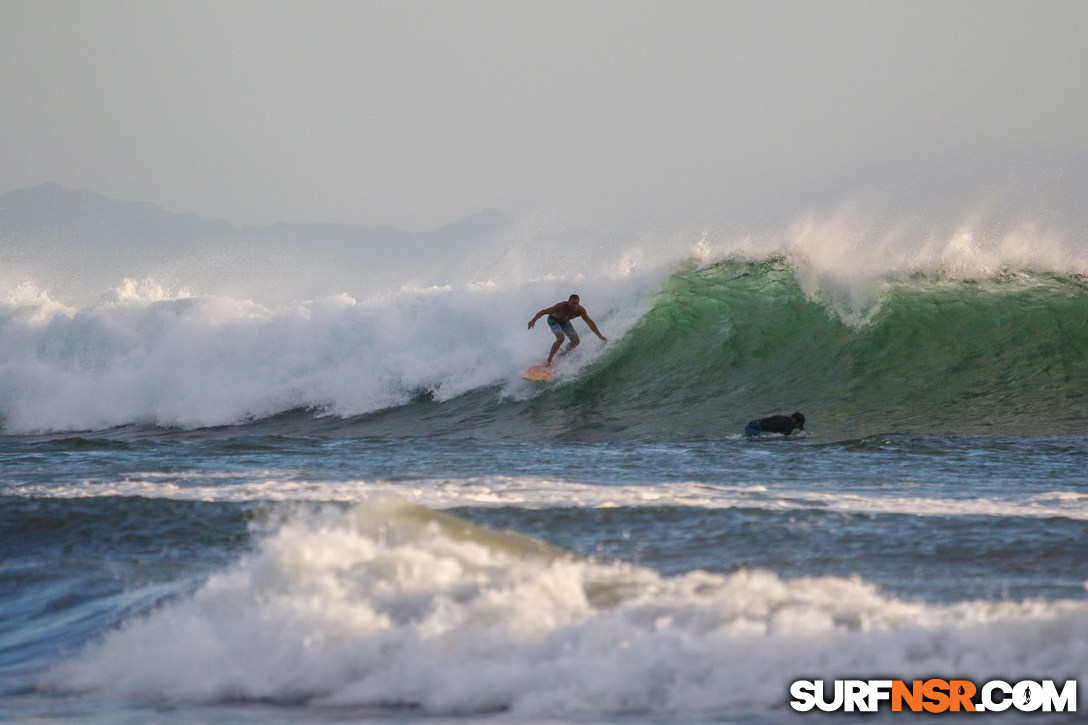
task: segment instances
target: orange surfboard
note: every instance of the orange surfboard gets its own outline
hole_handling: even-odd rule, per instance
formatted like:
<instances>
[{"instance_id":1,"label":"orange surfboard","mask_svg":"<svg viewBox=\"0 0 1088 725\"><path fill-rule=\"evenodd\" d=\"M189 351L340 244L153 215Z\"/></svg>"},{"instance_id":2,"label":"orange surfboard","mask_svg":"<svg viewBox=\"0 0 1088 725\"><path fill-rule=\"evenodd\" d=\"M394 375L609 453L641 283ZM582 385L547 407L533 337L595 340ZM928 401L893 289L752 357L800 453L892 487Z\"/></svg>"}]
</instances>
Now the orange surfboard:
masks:
<instances>
[{"instance_id":1,"label":"orange surfboard","mask_svg":"<svg viewBox=\"0 0 1088 725\"><path fill-rule=\"evenodd\" d=\"M521 375L522 378L533 381L545 381L551 379L555 374L555 369L541 365L537 365L525 370Z\"/></svg>"}]
</instances>

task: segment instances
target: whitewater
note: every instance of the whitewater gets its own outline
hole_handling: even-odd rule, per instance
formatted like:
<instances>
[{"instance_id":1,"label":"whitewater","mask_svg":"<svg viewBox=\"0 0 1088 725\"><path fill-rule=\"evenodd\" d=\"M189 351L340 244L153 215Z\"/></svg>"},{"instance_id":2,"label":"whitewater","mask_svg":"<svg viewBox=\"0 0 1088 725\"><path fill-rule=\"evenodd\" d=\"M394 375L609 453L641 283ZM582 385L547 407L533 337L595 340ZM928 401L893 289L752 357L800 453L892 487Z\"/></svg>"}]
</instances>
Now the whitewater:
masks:
<instances>
[{"instance_id":1,"label":"whitewater","mask_svg":"<svg viewBox=\"0 0 1088 725\"><path fill-rule=\"evenodd\" d=\"M660 236L559 228L549 220L512 221L492 212L426 234L317 225L240 228L54 186L0 196L0 720L68 722L787 722L805 717L789 708L789 685L796 679L1079 679L1088 671L1088 483L1083 473L1088 454L1088 237L1075 219L1030 207L972 205L968 213L890 213L855 203L799 215L759 230L701 230ZM610 342L602 345L576 320L584 341L546 385L521 380L519 372L545 357L553 337L529 318L575 292ZM746 420L797 409L809 419L802 435L743 438ZM991 714L978 721L1070 722L1085 711L1074 714Z\"/></svg>"}]
</instances>

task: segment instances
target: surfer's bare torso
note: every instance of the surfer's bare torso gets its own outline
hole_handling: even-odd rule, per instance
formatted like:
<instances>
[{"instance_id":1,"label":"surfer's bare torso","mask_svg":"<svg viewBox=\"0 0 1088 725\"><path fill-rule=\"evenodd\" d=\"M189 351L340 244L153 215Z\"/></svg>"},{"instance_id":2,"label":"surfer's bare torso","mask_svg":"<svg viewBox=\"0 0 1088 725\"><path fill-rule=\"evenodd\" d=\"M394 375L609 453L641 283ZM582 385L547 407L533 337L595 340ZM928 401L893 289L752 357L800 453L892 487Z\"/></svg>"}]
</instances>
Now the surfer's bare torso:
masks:
<instances>
[{"instance_id":1,"label":"surfer's bare torso","mask_svg":"<svg viewBox=\"0 0 1088 725\"><path fill-rule=\"evenodd\" d=\"M568 322L579 317L585 317L586 311L580 304L576 304L568 301L564 301L557 304L548 310L548 314L560 323Z\"/></svg>"}]
</instances>

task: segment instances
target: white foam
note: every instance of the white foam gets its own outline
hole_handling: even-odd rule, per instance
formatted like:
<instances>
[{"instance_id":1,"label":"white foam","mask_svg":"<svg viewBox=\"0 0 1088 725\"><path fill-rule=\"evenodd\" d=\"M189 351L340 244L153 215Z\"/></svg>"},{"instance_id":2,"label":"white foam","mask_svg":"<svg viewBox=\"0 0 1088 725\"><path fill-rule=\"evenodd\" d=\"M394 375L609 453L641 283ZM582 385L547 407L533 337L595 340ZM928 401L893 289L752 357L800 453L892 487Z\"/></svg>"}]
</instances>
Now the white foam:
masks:
<instances>
[{"instance_id":1,"label":"white foam","mask_svg":"<svg viewBox=\"0 0 1088 725\"><path fill-rule=\"evenodd\" d=\"M314 480L283 471L235 473L136 472L120 479L84 480L74 484L46 485L13 483L5 488L5 495L35 498L76 498L122 496L217 502L355 502L391 496L433 509L512 506L528 509L641 507L647 506L700 508L714 510L738 508L771 511L799 511L814 510L869 514L896 514L918 516L986 516L1088 520L1088 495L1059 491L1048 491L999 497L932 497L843 492L810 484L798 487L783 484L758 482L723 484L689 481L628 484L600 484L536 476L487 476L408 480Z\"/></svg>"},{"instance_id":2,"label":"white foam","mask_svg":"<svg viewBox=\"0 0 1088 725\"><path fill-rule=\"evenodd\" d=\"M187 428L234 424L304 406L347 417L402 404L425 390L441 402L481 387L504 386L517 379L517 372L545 357L553 339L547 329L526 330L526 323L538 309L565 298L572 290L569 282L502 285L475 283L457 287L410 287L361 300L343 294L274 307L225 297L195 297L184 291L170 293L154 283L127 282L91 306L75 309L56 303L44 292L25 286L0 304L0 416L6 433L103 429L137 422ZM604 334L617 338L636 321L650 281L600 279L581 294ZM592 339L580 351L583 363L606 351Z\"/></svg>"},{"instance_id":3,"label":"white foam","mask_svg":"<svg viewBox=\"0 0 1088 725\"><path fill-rule=\"evenodd\" d=\"M984 681L995 677L1071 679L1088 670L1088 608L1083 601L967 602L942 606L896 600L857 578L818 577L786 580L763 570L723 575L697 571L672 578L625 564L577 560L518 536L503 536L405 503L384 501L343 509L299 511L267 534L256 551L209 579L197 592L132 620L45 676L43 687L138 702L199 703L255 699L329 706L414 706L429 714L507 711L516 718L634 713L693 716L782 711L790 682L796 678L892 675L906 679L944 674Z\"/></svg>"}]
</instances>

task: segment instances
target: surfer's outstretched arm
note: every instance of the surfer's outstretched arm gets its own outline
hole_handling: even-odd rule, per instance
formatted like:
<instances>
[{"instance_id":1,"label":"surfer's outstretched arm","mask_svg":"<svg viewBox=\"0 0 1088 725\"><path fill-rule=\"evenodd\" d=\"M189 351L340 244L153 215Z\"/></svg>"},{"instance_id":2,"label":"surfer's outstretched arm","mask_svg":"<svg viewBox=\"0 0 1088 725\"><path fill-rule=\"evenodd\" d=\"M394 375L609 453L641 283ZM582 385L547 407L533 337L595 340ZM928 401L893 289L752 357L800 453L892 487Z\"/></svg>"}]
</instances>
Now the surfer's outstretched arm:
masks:
<instances>
[{"instance_id":1,"label":"surfer's outstretched arm","mask_svg":"<svg viewBox=\"0 0 1088 725\"><path fill-rule=\"evenodd\" d=\"M536 321L545 315L550 314L559 306L557 305L551 307L543 309L536 313L536 315L529 321L528 326L530 329L534 327Z\"/></svg>"},{"instance_id":2,"label":"surfer's outstretched arm","mask_svg":"<svg viewBox=\"0 0 1088 725\"><path fill-rule=\"evenodd\" d=\"M601 334L593 320L589 316L589 315L583 312L582 317L591 330L599 338L606 343L608 339Z\"/></svg>"}]
</instances>

